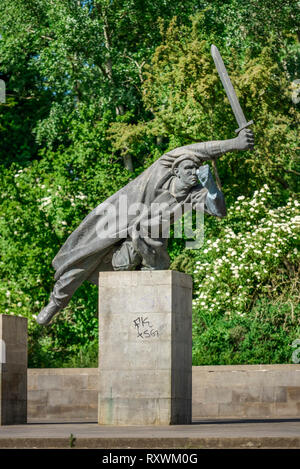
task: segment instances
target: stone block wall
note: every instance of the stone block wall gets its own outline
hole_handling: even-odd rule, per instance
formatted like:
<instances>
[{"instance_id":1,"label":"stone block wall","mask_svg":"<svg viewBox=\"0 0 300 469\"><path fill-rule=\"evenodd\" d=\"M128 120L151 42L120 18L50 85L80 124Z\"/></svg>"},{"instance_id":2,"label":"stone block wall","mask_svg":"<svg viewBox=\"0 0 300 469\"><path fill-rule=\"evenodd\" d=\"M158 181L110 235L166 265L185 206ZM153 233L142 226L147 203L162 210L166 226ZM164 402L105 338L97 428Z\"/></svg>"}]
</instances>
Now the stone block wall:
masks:
<instances>
[{"instance_id":1,"label":"stone block wall","mask_svg":"<svg viewBox=\"0 0 300 469\"><path fill-rule=\"evenodd\" d=\"M25 424L27 417L27 319L22 317L0 314L0 344L1 348L0 379L0 425Z\"/></svg>"},{"instance_id":2,"label":"stone block wall","mask_svg":"<svg viewBox=\"0 0 300 469\"><path fill-rule=\"evenodd\" d=\"M192 398L192 407L193 419L234 418L300 418L300 363L289 365L250 365L193 367L192 376L193 393ZM98 369L28 369L28 418L32 419L69 421L79 419L85 419L96 422L97 418L98 396L97 389Z\"/></svg>"},{"instance_id":3,"label":"stone block wall","mask_svg":"<svg viewBox=\"0 0 300 469\"><path fill-rule=\"evenodd\" d=\"M300 365L292 364L290 365L249 365L193 367L193 415L194 419L209 418L300 418Z\"/></svg>"},{"instance_id":4,"label":"stone block wall","mask_svg":"<svg viewBox=\"0 0 300 469\"><path fill-rule=\"evenodd\" d=\"M69 420L84 419L94 421L97 419L98 400L98 368L62 368L58 369L28 369L28 419L58 420Z\"/></svg>"}]
</instances>

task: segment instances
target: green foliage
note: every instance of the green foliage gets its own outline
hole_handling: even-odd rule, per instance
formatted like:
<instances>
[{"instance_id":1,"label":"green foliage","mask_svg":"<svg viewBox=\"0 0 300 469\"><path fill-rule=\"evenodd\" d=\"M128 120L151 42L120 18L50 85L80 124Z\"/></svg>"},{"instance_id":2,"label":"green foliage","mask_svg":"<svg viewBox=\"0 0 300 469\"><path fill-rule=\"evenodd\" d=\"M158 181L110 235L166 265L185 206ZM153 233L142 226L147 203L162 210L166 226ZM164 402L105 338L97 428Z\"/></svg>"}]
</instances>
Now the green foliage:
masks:
<instances>
[{"instance_id":1,"label":"green foliage","mask_svg":"<svg viewBox=\"0 0 300 469\"><path fill-rule=\"evenodd\" d=\"M53 286L53 272L51 261L69 235L78 225L89 211L127 183L131 175L119 165L117 160L105 151L105 130L107 126L104 120L92 128L84 118L82 124L74 123L73 132L76 137L75 143L66 149L60 148L55 152L47 151L41 152L41 160L33 162L23 169L17 162L0 173L0 248L1 254L0 309L1 313L22 315L29 319L29 366L66 366L67 362L81 366L96 362L95 347L94 345L98 335L97 306L97 288L88 284L82 286L67 307L50 328L41 328L35 321L37 314L48 301L49 294Z\"/></svg>"},{"instance_id":2,"label":"green foliage","mask_svg":"<svg viewBox=\"0 0 300 469\"><path fill-rule=\"evenodd\" d=\"M71 123L77 117L76 108L81 103L94 107L98 116L97 120L101 120L103 112L110 111L116 115L132 110L137 117L140 113L140 89L143 65L149 58L160 41L159 27L155 27L161 15L168 21L177 13L186 21L193 8L194 1L186 0L184 5L177 0L170 3L164 0L123 1L97 0L80 1L60 0L2 0L0 7L1 26L0 54L1 72L9 77L8 90L22 106L29 100L32 109L28 111L29 122L26 128L30 135L34 134L38 143L54 149L61 144L68 145L70 136Z\"/></svg>"},{"instance_id":3,"label":"green foliage","mask_svg":"<svg viewBox=\"0 0 300 469\"><path fill-rule=\"evenodd\" d=\"M219 222L218 236L214 239L207 239L204 243L204 247L196 254L200 257L196 262L195 270L196 292L200 295L194 304L203 306L209 314L244 315L255 298L262 292L269 292L270 286L268 282L270 278L274 279L280 265L286 263L293 264L298 256L297 242L298 240L300 219L299 215L298 202L289 200L286 205L274 209L270 207L271 193L265 185L261 190L256 192L252 199L246 199L242 195L228 211L225 225L225 219Z\"/></svg>"},{"instance_id":4,"label":"green foliage","mask_svg":"<svg viewBox=\"0 0 300 469\"><path fill-rule=\"evenodd\" d=\"M231 318L217 317L208 319L206 314L198 314L198 332L194 334L193 345L193 364L198 366L203 365L255 364L261 364L292 363L292 342L300 336L300 318L299 297L290 297L279 301L273 301L268 298L263 298L257 301L251 310L242 318Z\"/></svg>"},{"instance_id":5,"label":"green foliage","mask_svg":"<svg viewBox=\"0 0 300 469\"><path fill-rule=\"evenodd\" d=\"M207 16L203 13L193 17L191 25L184 27L175 18L163 33L163 41L153 55L151 65L145 67L145 80L142 88L144 105L152 114L153 118L137 125L112 124L113 143L116 149L124 148L134 154L139 154L139 143L142 138L151 149L151 138L164 137L167 142L167 150L190 142L232 138L237 126L210 54L210 44L218 41L213 32L207 33ZM241 193L250 195L257 187L267 182L278 194L285 190L295 191L298 176L296 155L298 115L291 98L291 81L274 54L274 43L267 39L256 55L250 51L228 50L224 45L220 48L246 116L253 118L256 143L254 151L241 154L237 153L227 154L219 164L221 178L224 182L224 190L234 198Z\"/></svg>"},{"instance_id":6,"label":"green foliage","mask_svg":"<svg viewBox=\"0 0 300 469\"><path fill-rule=\"evenodd\" d=\"M251 198L240 196L229 210L226 218L221 220L212 220L205 232L205 240L202 248L192 253L188 251L178 256L172 266L191 273L194 278L194 318L193 327L194 341L193 346L194 364L264 363L291 362L290 345L300 331L299 286L298 272L299 262L299 228L300 224L299 207L297 200L288 199L285 205L273 208L274 198L266 185Z\"/></svg>"},{"instance_id":7,"label":"green foliage","mask_svg":"<svg viewBox=\"0 0 300 469\"><path fill-rule=\"evenodd\" d=\"M232 138L236 124L210 56L211 42L219 47L247 117L253 119L256 144L253 152L226 154L218 164L229 211L227 219L220 221L210 217L206 223L206 242L200 251L184 251L185 239L170 239L169 248L173 267L193 274L196 286L194 302L194 364L290 362L290 342L299 336L299 310L297 306L296 194L299 172L296 163L298 113L296 104L291 99L299 66L299 48L296 20L300 8L293 0L232 0L205 2L201 0L93 0L81 1L59 0L2 0L0 7L0 77L6 81L7 99L0 109L0 313L22 315L29 319L29 365L33 367L74 366L95 366L97 362L97 289L93 285L83 284L67 307L48 328L38 327L35 317L48 300L53 284L51 261L65 240L91 210L127 183L169 149L196 141ZM133 161L133 173L123 168L127 157Z\"/></svg>"}]
</instances>

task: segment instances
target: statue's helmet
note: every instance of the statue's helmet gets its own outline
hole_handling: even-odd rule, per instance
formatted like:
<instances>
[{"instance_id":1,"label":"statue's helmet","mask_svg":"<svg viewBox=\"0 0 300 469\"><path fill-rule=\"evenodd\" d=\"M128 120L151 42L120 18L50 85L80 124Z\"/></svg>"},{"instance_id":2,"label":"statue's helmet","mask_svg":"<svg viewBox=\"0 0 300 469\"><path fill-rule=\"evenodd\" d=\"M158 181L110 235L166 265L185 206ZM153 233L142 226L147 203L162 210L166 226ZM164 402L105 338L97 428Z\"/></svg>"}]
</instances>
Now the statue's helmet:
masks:
<instances>
[{"instance_id":1,"label":"statue's helmet","mask_svg":"<svg viewBox=\"0 0 300 469\"><path fill-rule=\"evenodd\" d=\"M189 160L193 161L196 165L198 167L201 165L202 161L201 157L196 155L195 153L191 151L186 150L180 154L169 154L167 153L161 157L160 161L162 165L169 168L170 172L174 174L174 172L175 168L179 166L181 162L186 161L184 160Z\"/></svg>"},{"instance_id":2,"label":"statue's helmet","mask_svg":"<svg viewBox=\"0 0 300 469\"><path fill-rule=\"evenodd\" d=\"M199 167L200 163L198 158L193 154L190 154L186 153L181 156L176 158L172 165L171 169L174 175L174 172L175 168L179 166L183 161L189 160L195 163L196 166Z\"/></svg>"}]
</instances>

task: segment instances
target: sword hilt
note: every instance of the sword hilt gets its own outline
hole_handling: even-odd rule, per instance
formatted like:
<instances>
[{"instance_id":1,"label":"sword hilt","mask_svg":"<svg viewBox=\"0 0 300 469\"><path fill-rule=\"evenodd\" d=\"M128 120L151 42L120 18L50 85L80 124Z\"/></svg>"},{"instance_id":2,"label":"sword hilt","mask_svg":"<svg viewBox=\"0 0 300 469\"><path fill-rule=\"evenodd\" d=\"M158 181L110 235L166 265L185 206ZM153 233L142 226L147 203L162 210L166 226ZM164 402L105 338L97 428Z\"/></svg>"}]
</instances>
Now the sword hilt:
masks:
<instances>
[{"instance_id":1,"label":"sword hilt","mask_svg":"<svg viewBox=\"0 0 300 469\"><path fill-rule=\"evenodd\" d=\"M246 128L251 125L253 124L253 120L250 121L244 124L234 131L237 133L238 133L245 128Z\"/></svg>"}]
</instances>

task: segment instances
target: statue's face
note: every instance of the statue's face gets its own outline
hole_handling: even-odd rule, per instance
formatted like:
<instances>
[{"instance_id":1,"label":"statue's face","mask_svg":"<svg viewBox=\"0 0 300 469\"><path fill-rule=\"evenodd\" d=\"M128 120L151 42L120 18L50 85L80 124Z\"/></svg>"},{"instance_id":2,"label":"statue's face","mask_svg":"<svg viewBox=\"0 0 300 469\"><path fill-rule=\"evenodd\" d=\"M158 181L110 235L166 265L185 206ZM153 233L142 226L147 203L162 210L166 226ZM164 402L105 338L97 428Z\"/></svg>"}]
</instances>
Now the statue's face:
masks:
<instances>
[{"instance_id":1,"label":"statue's face","mask_svg":"<svg viewBox=\"0 0 300 469\"><path fill-rule=\"evenodd\" d=\"M180 179L181 183L188 188L191 187L195 186L198 182L196 171L198 167L197 166L193 161L187 159L183 161L175 168L174 172L178 179Z\"/></svg>"}]
</instances>

